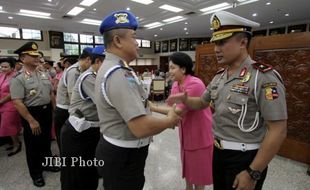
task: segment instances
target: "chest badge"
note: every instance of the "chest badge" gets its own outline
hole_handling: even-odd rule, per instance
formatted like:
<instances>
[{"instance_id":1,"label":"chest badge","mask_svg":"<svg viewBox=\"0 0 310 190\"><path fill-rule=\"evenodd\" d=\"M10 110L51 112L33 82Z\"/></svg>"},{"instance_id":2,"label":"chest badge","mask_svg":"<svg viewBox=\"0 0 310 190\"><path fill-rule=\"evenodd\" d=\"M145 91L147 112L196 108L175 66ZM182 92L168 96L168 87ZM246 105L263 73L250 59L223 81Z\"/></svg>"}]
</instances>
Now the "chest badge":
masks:
<instances>
[{"instance_id":1,"label":"chest badge","mask_svg":"<svg viewBox=\"0 0 310 190\"><path fill-rule=\"evenodd\" d=\"M251 73L249 72L247 72L240 81L240 82L245 83L249 81L251 77Z\"/></svg>"},{"instance_id":2,"label":"chest badge","mask_svg":"<svg viewBox=\"0 0 310 190\"><path fill-rule=\"evenodd\" d=\"M35 96L37 93L36 89L31 89L29 93L31 97L32 96Z\"/></svg>"}]
</instances>

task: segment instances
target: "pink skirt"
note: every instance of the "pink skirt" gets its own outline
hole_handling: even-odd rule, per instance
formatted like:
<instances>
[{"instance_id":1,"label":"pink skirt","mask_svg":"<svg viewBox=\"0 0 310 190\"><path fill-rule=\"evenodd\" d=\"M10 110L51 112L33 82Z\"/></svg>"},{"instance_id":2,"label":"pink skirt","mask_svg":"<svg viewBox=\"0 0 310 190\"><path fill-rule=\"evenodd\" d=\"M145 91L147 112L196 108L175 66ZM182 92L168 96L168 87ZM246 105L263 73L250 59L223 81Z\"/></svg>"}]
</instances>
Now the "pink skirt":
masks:
<instances>
[{"instance_id":1,"label":"pink skirt","mask_svg":"<svg viewBox=\"0 0 310 190\"><path fill-rule=\"evenodd\" d=\"M189 183L197 185L209 185L213 184L212 169L213 150L213 146L212 146L201 149L195 150L185 150L181 149L181 154L182 166L183 170L182 175Z\"/></svg>"},{"instance_id":2,"label":"pink skirt","mask_svg":"<svg viewBox=\"0 0 310 190\"><path fill-rule=\"evenodd\" d=\"M18 134L21 130L21 121L19 113L16 111L9 111L5 112L1 112L0 119L0 136L14 136Z\"/></svg>"}]
</instances>

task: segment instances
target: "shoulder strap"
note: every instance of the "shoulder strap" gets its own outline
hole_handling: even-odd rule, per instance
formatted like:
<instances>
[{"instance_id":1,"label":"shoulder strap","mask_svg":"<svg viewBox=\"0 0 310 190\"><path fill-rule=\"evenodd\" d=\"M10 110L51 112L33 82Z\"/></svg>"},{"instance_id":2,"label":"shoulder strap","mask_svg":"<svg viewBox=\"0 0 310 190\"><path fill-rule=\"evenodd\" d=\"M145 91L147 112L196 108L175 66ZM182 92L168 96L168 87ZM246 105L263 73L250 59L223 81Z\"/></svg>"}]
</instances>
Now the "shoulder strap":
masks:
<instances>
[{"instance_id":1,"label":"shoulder strap","mask_svg":"<svg viewBox=\"0 0 310 190\"><path fill-rule=\"evenodd\" d=\"M119 69L123 69L131 71L129 68L119 65L116 65L112 67L104 74L103 80L101 84L101 90L104 97L108 104L112 107L114 107L107 95L106 90L106 84L109 77L110 76L116 71Z\"/></svg>"},{"instance_id":2,"label":"shoulder strap","mask_svg":"<svg viewBox=\"0 0 310 190\"><path fill-rule=\"evenodd\" d=\"M218 74L223 73L225 70L225 68L221 68L215 73Z\"/></svg>"},{"instance_id":3,"label":"shoulder strap","mask_svg":"<svg viewBox=\"0 0 310 190\"><path fill-rule=\"evenodd\" d=\"M76 68L79 66L77 65L71 65L71 66L67 68L68 69L64 72L63 77L63 81L66 88L67 86L67 74L71 69Z\"/></svg>"},{"instance_id":4,"label":"shoulder strap","mask_svg":"<svg viewBox=\"0 0 310 190\"><path fill-rule=\"evenodd\" d=\"M252 66L256 69L259 70L259 71L264 73L273 69L273 67L271 65L260 62L254 62L253 64L252 62Z\"/></svg>"},{"instance_id":5,"label":"shoulder strap","mask_svg":"<svg viewBox=\"0 0 310 190\"><path fill-rule=\"evenodd\" d=\"M82 84L84 80L85 80L87 76L92 75L93 73L89 71L90 72L83 73L80 77L80 82L78 86L78 89L80 96L83 100L87 100L91 98L85 93L85 92L82 87Z\"/></svg>"}]
</instances>

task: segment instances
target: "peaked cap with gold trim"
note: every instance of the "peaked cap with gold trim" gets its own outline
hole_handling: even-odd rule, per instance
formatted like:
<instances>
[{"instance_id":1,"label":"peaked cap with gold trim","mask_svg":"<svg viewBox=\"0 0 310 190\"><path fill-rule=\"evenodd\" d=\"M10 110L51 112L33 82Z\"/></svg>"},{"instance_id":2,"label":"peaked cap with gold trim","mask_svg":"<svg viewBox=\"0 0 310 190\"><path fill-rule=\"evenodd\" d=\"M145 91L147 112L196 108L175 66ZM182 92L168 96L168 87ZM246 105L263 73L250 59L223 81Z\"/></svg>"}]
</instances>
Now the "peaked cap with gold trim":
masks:
<instances>
[{"instance_id":1,"label":"peaked cap with gold trim","mask_svg":"<svg viewBox=\"0 0 310 190\"><path fill-rule=\"evenodd\" d=\"M104 18L100 26L99 30L101 34L102 34L107 31L114 29L117 29L124 28L136 30L138 26L138 22L135 15L132 13L128 11L124 10L119 10L121 11L117 11L113 12Z\"/></svg>"},{"instance_id":2,"label":"peaked cap with gold trim","mask_svg":"<svg viewBox=\"0 0 310 190\"><path fill-rule=\"evenodd\" d=\"M38 50L38 46L37 43L33 42L28 42L26 43L22 46L13 52L15 53L13 54L23 55L21 54L26 54L35 56L39 56L40 54Z\"/></svg>"},{"instance_id":3,"label":"peaked cap with gold trim","mask_svg":"<svg viewBox=\"0 0 310 190\"><path fill-rule=\"evenodd\" d=\"M234 33L241 32L245 32L251 34L251 29L254 27L259 27L260 25L261 24L255 22L239 16L225 11L221 11L214 13L211 17L210 22L214 32L213 31L212 37L210 41L213 42L227 38L231 37Z\"/></svg>"}]
</instances>

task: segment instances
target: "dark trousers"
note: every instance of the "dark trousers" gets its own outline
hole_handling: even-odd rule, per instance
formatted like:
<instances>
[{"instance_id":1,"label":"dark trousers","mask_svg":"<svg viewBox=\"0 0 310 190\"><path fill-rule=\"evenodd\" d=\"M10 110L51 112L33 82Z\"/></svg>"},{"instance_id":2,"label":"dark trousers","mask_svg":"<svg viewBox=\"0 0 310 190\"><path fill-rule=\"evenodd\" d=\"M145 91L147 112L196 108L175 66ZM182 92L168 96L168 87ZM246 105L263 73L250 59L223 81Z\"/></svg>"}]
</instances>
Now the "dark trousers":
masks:
<instances>
[{"instance_id":1,"label":"dark trousers","mask_svg":"<svg viewBox=\"0 0 310 190\"><path fill-rule=\"evenodd\" d=\"M100 140L97 146L96 153L96 159L104 161L104 166L97 168L99 173L103 178L104 182L103 186L105 190L126 190L124 189L133 190L142 190L144 185L145 180L144 173L145 161L147 157L148 153L148 146L143 147L139 148L124 148L113 145L106 141L101 134Z\"/></svg>"},{"instance_id":2,"label":"dark trousers","mask_svg":"<svg viewBox=\"0 0 310 190\"><path fill-rule=\"evenodd\" d=\"M50 138L51 134L52 114L52 109L50 104L43 106L27 107L29 113L33 116L35 120L39 122L41 130L41 134L37 135L33 135L30 127L28 122L24 119L22 119L22 125L24 129L23 136L24 134L24 139L26 150L26 156L28 168L32 179L35 179L42 176L43 166L42 168L42 163L44 163L45 157L52 157L51 148L51 143Z\"/></svg>"},{"instance_id":3,"label":"dark trousers","mask_svg":"<svg viewBox=\"0 0 310 190\"><path fill-rule=\"evenodd\" d=\"M54 123L56 135L56 138L59 150L61 153L60 149L61 150L60 144L62 143L60 141L61 137L61 129L67 119L68 119L69 115L68 111L67 109L63 109L56 106L54 113Z\"/></svg>"},{"instance_id":4,"label":"dark trousers","mask_svg":"<svg viewBox=\"0 0 310 190\"><path fill-rule=\"evenodd\" d=\"M100 136L99 128L90 128L80 133L75 130L71 124L67 120L62 128L61 133L61 157L66 159L66 166L63 165L61 168L61 190L97 190L99 176L94 162L96 146L97 146ZM87 160L91 160L92 162L89 161L87 166Z\"/></svg>"},{"instance_id":5,"label":"dark trousers","mask_svg":"<svg viewBox=\"0 0 310 190\"><path fill-rule=\"evenodd\" d=\"M232 186L236 176L238 174L242 171L248 168L248 167L251 163L256 155L256 154L258 150L253 150L242 152L243 151L227 150L221 150L214 146L213 161L213 176L214 190L233 190ZM261 190L267 173L267 167L262 173L261 179L258 181L256 185L255 190Z\"/></svg>"}]
</instances>

